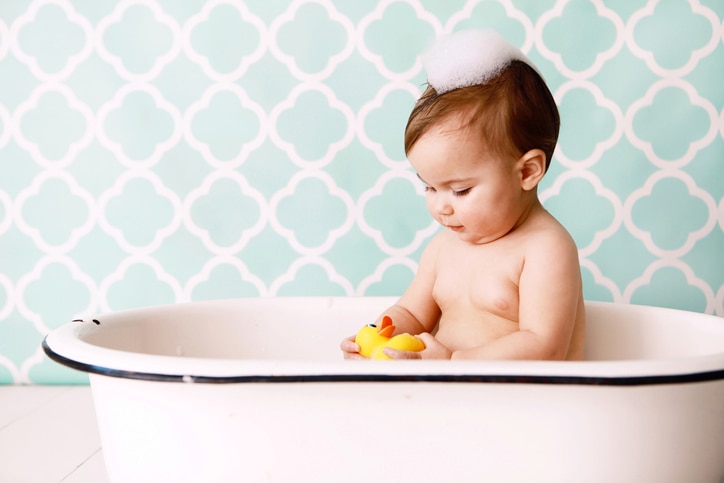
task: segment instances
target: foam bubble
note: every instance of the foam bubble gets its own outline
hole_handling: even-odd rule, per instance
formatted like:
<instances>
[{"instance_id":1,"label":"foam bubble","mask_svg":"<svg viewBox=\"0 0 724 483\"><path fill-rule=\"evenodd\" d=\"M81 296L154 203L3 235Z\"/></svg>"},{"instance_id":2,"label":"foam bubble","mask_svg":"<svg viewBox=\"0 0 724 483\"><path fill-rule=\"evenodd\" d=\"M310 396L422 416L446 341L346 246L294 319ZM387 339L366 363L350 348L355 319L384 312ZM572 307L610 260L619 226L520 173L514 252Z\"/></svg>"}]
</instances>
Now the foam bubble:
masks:
<instances>
[{"instance_id":1,"label":"foam bubble","mask_svg":"<svg viewBox=\"0 0 724 483\"><path fill-rule=\"evenodd\" d=\"M454 33L440 38L425 55L423 60L427 74L428 83L440 94L459 88L464 87L483 84L501 72L511 61L518 60L525 62L537 71L535 66L519 49L508 42L494 30L467 30Z\"/></svg>"}]
</instances>

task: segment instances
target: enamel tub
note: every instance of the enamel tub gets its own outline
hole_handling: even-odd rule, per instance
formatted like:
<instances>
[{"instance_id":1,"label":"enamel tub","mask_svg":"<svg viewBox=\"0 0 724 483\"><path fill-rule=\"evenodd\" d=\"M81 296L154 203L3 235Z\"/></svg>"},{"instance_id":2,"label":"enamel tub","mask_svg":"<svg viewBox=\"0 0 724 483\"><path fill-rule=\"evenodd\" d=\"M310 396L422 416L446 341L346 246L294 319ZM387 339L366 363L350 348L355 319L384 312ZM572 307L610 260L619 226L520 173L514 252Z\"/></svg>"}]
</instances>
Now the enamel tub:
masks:
<instances>
[{"instance_id":1,"label":"enamel tub","mask_svg":"<svg viewBox=\"0 0 724 483\"><path fill-rule=\"evenodd\" d=\"M256 298L180 304L110 313L80 322L70 322L50 333L43 343L46 354L59 363L89 373L107 471L112 482L537 482L719 483L724 473L724 318L663 308L594 302L587 302L587 344L584 362L459 361L344 361L338 343L374 318L395 299L384 297L300 298Z\"/></svg>"}]
</instances>

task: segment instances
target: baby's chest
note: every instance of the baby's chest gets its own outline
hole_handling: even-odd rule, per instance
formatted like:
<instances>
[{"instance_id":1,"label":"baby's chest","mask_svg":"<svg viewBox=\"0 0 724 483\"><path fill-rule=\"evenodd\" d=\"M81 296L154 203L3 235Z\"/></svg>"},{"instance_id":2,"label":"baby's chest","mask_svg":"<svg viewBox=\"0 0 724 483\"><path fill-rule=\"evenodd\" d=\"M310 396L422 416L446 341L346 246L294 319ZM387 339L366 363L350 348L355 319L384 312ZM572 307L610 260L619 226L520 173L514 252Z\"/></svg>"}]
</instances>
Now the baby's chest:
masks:
<instances>
[{"instance_id":1,"label":"baby's chest","mask_svg":"<svg viewBox=\"0 0 724 483\"><path fill-rule=\"evenodd\" d=\"M510 320L517 320L519 299L518 288L522 264L518 258L494 252L485 257L486 253L478 254L463 254L455 260L447 260L454 263L439 264L437 271L433 294L442 311L451 310L457 311L466 308L497 315Z\"/></svg>"}]
</instances>

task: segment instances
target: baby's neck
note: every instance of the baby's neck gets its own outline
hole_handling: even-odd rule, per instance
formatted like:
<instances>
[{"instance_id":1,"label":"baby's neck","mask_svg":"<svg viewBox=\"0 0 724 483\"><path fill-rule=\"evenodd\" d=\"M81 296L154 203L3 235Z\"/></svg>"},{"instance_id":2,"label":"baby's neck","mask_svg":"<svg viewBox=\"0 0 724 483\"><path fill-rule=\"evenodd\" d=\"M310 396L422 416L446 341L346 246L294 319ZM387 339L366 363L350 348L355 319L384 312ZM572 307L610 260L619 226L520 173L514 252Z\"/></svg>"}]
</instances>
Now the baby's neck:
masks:
<instances>
[{"instance_id":1,"label":"baby's neck","mask_svg":"<svg viewBox=\"0 0 724 483\"><path fill-rule=\"evenodd\" d=\"M538 197L536 192L532 190L524 199L521 204L520 215L511 229L509 233L524 225L532 217L541 212L546 212Z\"/></svg>"}]
</instances>

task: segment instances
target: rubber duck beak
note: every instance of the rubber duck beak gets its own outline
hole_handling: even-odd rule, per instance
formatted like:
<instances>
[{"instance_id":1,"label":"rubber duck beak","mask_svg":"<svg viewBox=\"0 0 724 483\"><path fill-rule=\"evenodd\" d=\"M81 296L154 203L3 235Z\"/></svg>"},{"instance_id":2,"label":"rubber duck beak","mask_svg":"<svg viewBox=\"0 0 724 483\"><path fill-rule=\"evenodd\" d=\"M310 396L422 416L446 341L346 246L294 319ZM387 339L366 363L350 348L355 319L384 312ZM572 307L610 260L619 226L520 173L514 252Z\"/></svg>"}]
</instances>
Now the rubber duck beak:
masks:
<instances>
[{"instance_id":1,"label":"rubber duck beak","mask_svg":"<svg viewBox=\"0 0 724 483\"><path fill-rule=\"evenodd\" d=\"M389 316L383 316L383 318L380 326L378 329L378 335L389 338L391 337L395 330L395 326L393 325L392 320Z\"/></svg>"}]
</instances>

